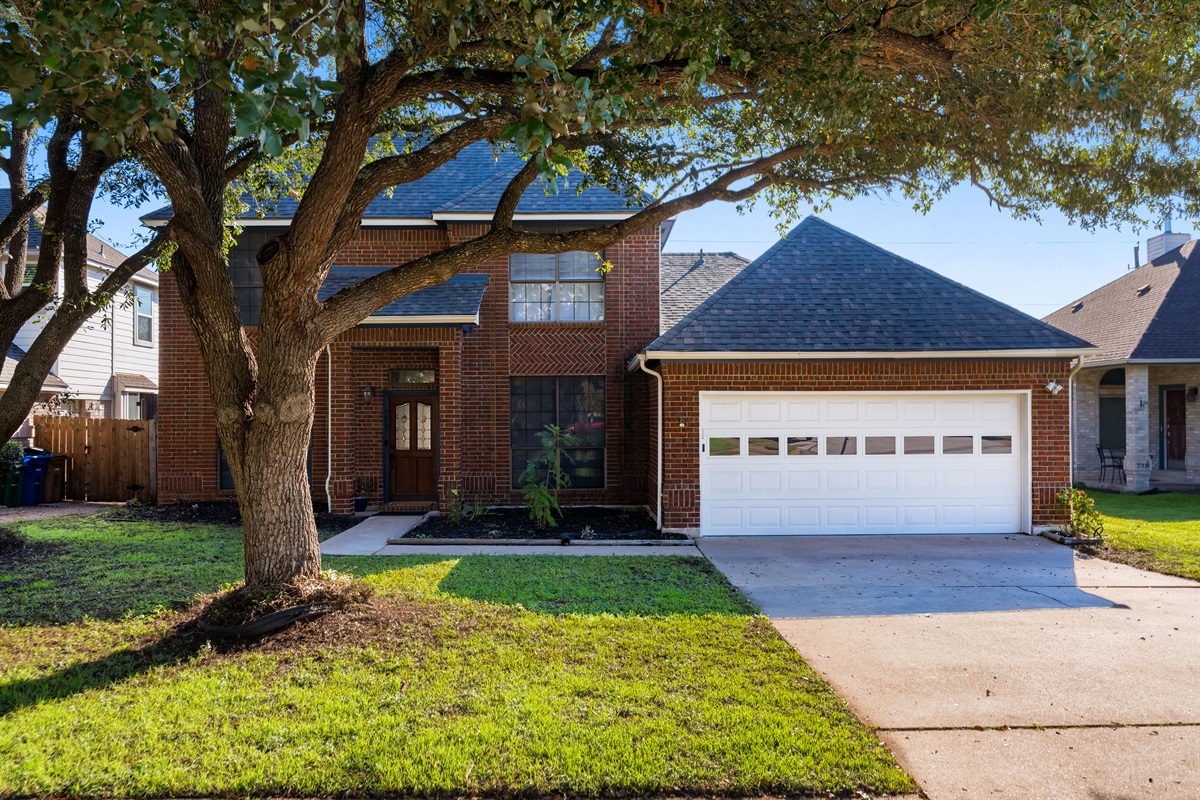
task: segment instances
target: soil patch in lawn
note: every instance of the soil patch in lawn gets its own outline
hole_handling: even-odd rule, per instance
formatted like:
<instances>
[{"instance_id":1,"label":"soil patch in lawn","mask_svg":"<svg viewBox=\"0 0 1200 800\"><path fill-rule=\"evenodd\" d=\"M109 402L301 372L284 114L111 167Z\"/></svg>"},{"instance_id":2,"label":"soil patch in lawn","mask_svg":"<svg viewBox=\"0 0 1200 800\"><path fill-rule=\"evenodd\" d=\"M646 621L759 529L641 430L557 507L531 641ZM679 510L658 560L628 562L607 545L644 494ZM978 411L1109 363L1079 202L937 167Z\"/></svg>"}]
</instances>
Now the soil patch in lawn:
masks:
<instances>
[{"instance_id":1,"label":"soil patch in lawn","mask_svg":"<svg viewBox=\"0 0 1200 800\"><path fill-rule=\"evenodd\" d=\"M25 547L25 539L17 532L9 528L0 527L0 559L8 556L15 555Z\"/></svg>"},{"instance_id":2,"label":"soil patch in lawn","mask_svg":"<svg viewBox=\"0 0 1200 800\"><path fill-rule=\"evenodd\" d=\"M471 539L559 539L565 535L573 539L591 540L682 540L688 538L681 534L659 532L654 521L645 511L596 507L567 507L555 527L538 528L534 525L527 508L493 508L482 514L456 520L448 515L432 517L408 532L404 538Z\"/></svg>"},{"instance_id":3,"label":"soil patch in lawn","mask_svg":"<svg viewBox=\"0 0 1200 800\"><path fill-rule=\"evenodd\" d=\"M237 502L203 502L197 503L179 502L170 504L125 506L117 509L112 513L111 518L120 521L210 524L240 527L242 522ZM315 516L319 534L324 538L344 531L362 522L361 518L317 512Z\"/></svg>"}]
</instances>

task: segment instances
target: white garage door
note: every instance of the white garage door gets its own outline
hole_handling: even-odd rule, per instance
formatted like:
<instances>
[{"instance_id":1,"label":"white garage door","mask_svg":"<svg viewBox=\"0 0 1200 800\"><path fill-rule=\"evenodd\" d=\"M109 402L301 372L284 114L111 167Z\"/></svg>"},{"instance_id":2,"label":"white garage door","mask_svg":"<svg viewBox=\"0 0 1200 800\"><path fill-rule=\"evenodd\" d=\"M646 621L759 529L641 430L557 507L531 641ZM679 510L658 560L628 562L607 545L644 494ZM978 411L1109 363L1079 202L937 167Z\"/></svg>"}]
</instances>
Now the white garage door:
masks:
<instances>
[{"instance_id":1,"label":"white garage door","mask_svg":"<svg viewBox=\"0 0 1200 800\"><path fill-rule=\"evenodd\" d=\"M1027 499L1025 413L1027 395L980 393L907 394L750 393L700 393L700 429L701 531L702 535L954 533L1014 533L1025 529Z\"/></svg>"}]
</instances>

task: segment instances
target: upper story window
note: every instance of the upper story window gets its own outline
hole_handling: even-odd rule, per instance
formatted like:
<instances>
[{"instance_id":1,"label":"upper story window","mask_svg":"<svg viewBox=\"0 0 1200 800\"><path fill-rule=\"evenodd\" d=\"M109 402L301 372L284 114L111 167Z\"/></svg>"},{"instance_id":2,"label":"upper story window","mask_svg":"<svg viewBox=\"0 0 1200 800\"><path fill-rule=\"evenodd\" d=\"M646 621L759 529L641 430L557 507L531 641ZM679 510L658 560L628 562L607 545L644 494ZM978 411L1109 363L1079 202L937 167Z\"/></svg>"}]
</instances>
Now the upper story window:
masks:
<instances>
[{"instance_id":1,"label":"upper story window","mask_svg":"<svg viewBox=\"0 0 1200 800\"><path fill-rule=\"evenodd\" d=\"M135 315L135 342L143 344L152 344L154 335L153 326L153 292L151 288L139 285L135 285L134 289L135 301L134 311Z\"/></svg>"},{"instance_id":2,"label":"upper story window","mask_svg":"<svg viewBox=\"0 0 1200 800\"><path fill-rule=\"evenodd\" d=\"M510 256L510 319L514 322L596 322L604 320L604 283L600 257L596 252L572 251L560 254L514 254Z\"/></svg>"},{"instance_id":3,"label":"upper story window","mask_svg":"<svg viewBox=\"0 0 1200 800\"><path fill-rule=\"evenodd\" d=\"M258 325L262 302L263 282L257 259L258 250L270 239L279 235L279 231L266 231L244 230L229 251L229 273L239 307L242 326L254 326Z\"/></svg>"}]
</instances>

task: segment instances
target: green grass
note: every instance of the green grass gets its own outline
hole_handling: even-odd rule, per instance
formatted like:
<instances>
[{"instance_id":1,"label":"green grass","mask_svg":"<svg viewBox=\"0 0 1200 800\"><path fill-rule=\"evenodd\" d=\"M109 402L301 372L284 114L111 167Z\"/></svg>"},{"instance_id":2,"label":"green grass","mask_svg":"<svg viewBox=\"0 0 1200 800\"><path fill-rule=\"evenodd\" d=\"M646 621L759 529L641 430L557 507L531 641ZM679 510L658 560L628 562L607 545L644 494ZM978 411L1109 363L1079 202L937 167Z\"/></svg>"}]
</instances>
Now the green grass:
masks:
<instances>
[{"instance_id":1,"label":"green grass","mask_svg":"<svg viewBox=\"0 0 1200 800\"><path fill-rule=\"evenodd\" d=\"M916 787L877 740L752 607L700 558L465 557L328 558L326 566L364 576L377 590L375 614L329 618L254 648L214 648L172 630L176 615L148 610L180 604L197 591L213 591L240 571L240 541L228 528L47 520L26 529L36 547L31 566L5 566L31 582L0 594L0 796L99 795L147 796L423 794L811 794L912 791ZM119 591L112 598L88 586L94 578Z\"/></svg>"},{"instance_id":2,"label":"green grass","mask_svg":"<svg viewBox=\"0 0 1200 800\"><path fill-rule=\"evenodd\" d=\"M1105 552L1141 567L1164 573L1200 580L1200 496L1181 494L1136 495L1095 492L1094 496L1097 510L1104 516Z\"/></svg>"}]
</instances>

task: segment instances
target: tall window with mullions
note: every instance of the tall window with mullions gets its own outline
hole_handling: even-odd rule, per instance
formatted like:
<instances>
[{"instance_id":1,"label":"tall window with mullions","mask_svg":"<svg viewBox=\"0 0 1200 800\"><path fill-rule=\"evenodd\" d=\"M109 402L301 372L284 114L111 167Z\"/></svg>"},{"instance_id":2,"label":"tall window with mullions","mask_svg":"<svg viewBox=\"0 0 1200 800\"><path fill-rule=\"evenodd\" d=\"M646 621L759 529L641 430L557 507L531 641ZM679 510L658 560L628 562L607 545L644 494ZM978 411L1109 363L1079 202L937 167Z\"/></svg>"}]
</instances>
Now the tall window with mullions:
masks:
<instances>
[{"instance_id":1,"label":"tall window with mullions","mask_svg":"<svg viewBox=\"0 0 1200 800\"><path fill-rule=\"evenodd\" d=\"M605 403L605 380L603 376L530 376L510 378L510 441L512 457L512 486L520 488L521 477L529 463L540 459L541 445L537 435L549 425L557 425L579 442L564 449L563 469L571 478L571 488L604 488L604 475L606 436Z\"/></svg>"}]
</instances>

